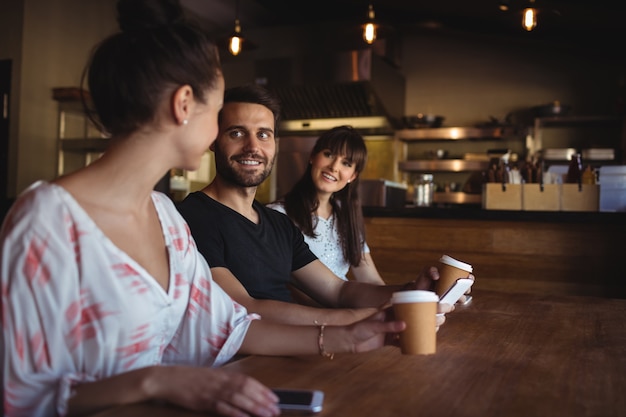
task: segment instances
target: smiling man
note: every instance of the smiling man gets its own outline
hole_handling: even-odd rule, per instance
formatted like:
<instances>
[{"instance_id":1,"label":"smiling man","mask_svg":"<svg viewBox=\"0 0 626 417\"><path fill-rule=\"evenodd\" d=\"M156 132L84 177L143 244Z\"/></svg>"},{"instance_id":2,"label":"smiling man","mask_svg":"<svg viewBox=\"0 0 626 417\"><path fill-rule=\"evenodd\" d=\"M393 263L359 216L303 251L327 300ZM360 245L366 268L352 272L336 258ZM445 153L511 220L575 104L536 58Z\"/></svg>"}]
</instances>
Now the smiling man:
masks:
<instances>
[{"instance_id":1,"label":"smiling man","mask_svg":"<svg viewBox=\"0 0 626 417\"><path fill-rule=\"evenodd\" d=\"M416 280L401 286L384 286L343 280L335 275L311 252L300 231L286 215L266 207L254 199L257 188L270 174L277 155L276 128L280 113L279 102L265 89L256 85L229 88L225 93L224 104L219 116L219 133L211 148L215 155L216 175L213 181L202 190L190 194L177 207L188 223L199 250L207 259L213 278L233 299L246 307L248 311L279 322L309 325L313 323L348 324L372 315L389 300L392 292L402 289L431 288L434 279L439 279L436 267L425 268ZM312 307L294 303L288 286L291 283L326 308ZM451 311L452 306L444 306L443 312Z\"/></svg>"}]
</instances>

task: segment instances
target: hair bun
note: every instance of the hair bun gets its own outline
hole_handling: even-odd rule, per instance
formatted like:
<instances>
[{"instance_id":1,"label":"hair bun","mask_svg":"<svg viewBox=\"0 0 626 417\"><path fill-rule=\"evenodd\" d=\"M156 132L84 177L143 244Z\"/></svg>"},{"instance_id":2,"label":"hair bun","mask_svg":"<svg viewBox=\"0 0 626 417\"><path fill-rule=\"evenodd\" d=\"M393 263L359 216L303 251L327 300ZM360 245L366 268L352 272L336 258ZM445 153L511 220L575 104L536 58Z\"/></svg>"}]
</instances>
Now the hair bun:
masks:
<instances>
[{"instance_id":1,"label":"hair bun","mask_svg":"<svg viewBox=\"0 0 626 417\"><path fill-rule=\"evenodd\" d=\"M117 5L118 23L121 30L125 32L152 28L171 24L179 20L183 17L183 10L179 0L119 0Z\"/></svg>"}]
</instances>

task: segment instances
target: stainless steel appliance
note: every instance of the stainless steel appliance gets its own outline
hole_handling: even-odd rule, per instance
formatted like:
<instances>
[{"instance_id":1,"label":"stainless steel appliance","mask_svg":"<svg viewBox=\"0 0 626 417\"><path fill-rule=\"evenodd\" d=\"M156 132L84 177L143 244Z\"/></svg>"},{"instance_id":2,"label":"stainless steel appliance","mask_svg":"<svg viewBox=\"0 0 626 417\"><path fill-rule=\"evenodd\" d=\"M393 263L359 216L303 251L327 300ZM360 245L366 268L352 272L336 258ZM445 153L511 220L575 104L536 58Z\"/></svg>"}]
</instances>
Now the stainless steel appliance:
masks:
<instances>
[{"instance_id":1,"label":"stainless steel appliance","mask_svg":"<svg viewBox=\"0 0 626 417\"><path fill-rule=\"evenodd\" d=\"M364 180L360 180L359 187L359 194L361 198L362 206L375 207L403 208L406 204L407 185L402 184L386 180L381 180L366 179Z\"/></svg>"},{"instance_id":2,"label":"stainless steel appliance","mask_svg":"<svg viewBox=\"0 0 626 417\"><path fill-rule=\"evenodd\" d=\"M387 139L391 142L404 113L405 91L405 78L399 71L383 59L368 49L364 50L341 52L331 55L298 57L287 63L283 62L277 75L263 74L268 80L267 86L279 97L282 107L282 120L278 128L279 145L276 166L276 197L284 195L304 172L314 143L321 132L340 125L351 125L368 139ZM377 156L370 153L370 161ZM266 64L265 68L276 68ZM285 76L285 68L289 69Z\"/></svg>"}]
</instances>

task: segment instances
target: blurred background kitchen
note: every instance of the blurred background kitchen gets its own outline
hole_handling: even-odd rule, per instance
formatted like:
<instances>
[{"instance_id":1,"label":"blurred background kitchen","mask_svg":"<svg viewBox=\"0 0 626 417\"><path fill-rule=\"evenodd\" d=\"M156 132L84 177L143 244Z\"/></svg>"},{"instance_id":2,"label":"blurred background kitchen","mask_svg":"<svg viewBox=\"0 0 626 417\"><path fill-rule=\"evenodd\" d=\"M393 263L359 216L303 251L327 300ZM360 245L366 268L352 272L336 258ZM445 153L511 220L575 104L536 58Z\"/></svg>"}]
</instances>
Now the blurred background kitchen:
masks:
<instances>
[{"instance_id":1,"label":"blurred background kitchen","mask_svg":"<svg viewBox=\"0 0 626 417\"><path fill-rule=\"evenodd\" d=\"M423 173L432 173L437 202L445 204L480 204L481 182L491 157L506 153L521 162L551 150L548 163L567 165L571 153L587 151L587 161L597 169L625 164L624 110L626 66L624 13L608 1L558 0L536 0L537 24L530 32L522 27L522 9L530 4L525 0L496 0L473 2L450 0L433 2L406 0L318 0L304 3L279 0L182 0L189 12L198 15L209 31L220 38L227 86L257 81L276 91L284 104L278 164L271 179L260 189L259 198L265 203L289 189L319 131L337 124L352 124L367 136L370 160L363 178L407 188L406 204L413 202L413 185ZM91 45L116 29L113 0L90 1L68 0L3 0L0 15L0 85L4 106L0 123L0 195L4 206L35 179L51 179L94 159L104 144L90 139L103 139L88 128L64 95L53 97L53 88L77 87ZM211 157L209 153L202 169L195 173L173 172L171 185L179 197L211 179ZM537 124L538 106L554 106L555 102L563 108L559 124L547 119ZM242 51L233 57L226 44L238 26L243 40ZM363 39L363 25L370 19L377 25L377 38L370 44ZM91 140L87 142L70 141L78 138Z\"/></svg>"},{"instance_id":2,"label":"blurred background kitchen","mask_svg":"<svg viewBox=\"0 0 626 417\"><path fill-rule=\"evenodd\" d=\"M625 11L607 0L491 0L469 2L465 0L383 0L370 3L364 0L182 0L189 12L199 16L208 31L219 38L227 86L257 82L275 91L283 102L283 121L279 127L279 158L273 174L257 193L262 203L284 194L305 164L308 152L320 131L341 123L353 124L366 136L370 159L363 177L364 211L368 243L379 271L388 283L412 280L419 266L431 264L444 253L474 264L478 288L541 293L562 293L626 297L621 261L626 246L626 136L624 127L626 90ZM0 93L2 108L0 123L0 200L3 214L16 195L37 179L49 180L94 160L108 143L83 120L76 98L82 70L93 44L116 30L115 0L0 0ZM521 169L527 161L542 162L541 168L565 174L575 154L582 155L581 171L589 164L600 184L566 187L575 200L559 200L548 210L544 204L551 188L533 184L527 189L539 197L531 211L519 195L520 185L484 184L492 176L504 174L494 168ZM198 172L169 172L158 186L178 199L212 179L212 155L208 152ZM432 182L433 196L425 207L416 207L416 188ZM536 6L536 26L529 31L522 27L522 8ZM235 56L228 51L228 40L237 29L244 39L241 52ZM363 26L369 19L378 25L377 38L370 44L363 39ZM491 191L497 199L485 202Z\"/></svg>"}]
</instances>

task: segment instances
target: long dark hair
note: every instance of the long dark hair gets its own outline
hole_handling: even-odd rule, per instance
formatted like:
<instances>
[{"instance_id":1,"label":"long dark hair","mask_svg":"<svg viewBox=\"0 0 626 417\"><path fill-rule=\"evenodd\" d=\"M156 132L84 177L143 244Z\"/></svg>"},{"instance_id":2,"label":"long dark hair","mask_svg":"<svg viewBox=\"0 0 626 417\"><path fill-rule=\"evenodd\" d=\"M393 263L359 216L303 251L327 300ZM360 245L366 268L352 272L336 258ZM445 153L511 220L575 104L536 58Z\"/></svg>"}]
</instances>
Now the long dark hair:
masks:
<instances>
[{"instance_id":1,"label":"long dark hair","mask_svg":"<svg viewBox=\"0 0 626 417\"><path fill-rule=\"evenodd\" d=\"M330 200L342 247L344 259L348 261L352 266L357 266L361 262L365 238L365 230L361 206L358 191L360 174L365 166L367 158L367 150L362 135L350 126L338 126L323 133L317 140L311 153L311 157L327 149L333 154L345 154L347 159L355 165L356 178L341 190L333 194ZM314 230L318 218L313 216L319 205L316 189L311 174L311 164L308 164L305 173L288 193L283 197L286 213L305 235L316 237Z\"/></svg>"},{"instance_id":2,"label":"long dark hair","mask_svg":"<svg viewBox=\"0 0 626 417\"><path fill-rule=\"evenodd\" d=\"M121 31L108 37L96 46L82 75L82 85L87 81L94 109L86 109L92 120L104 132L114 135L127 135L154 119L158 106L164 97L183 85L190 85L197 101L206 103L206 93L216 86L222 71L217 48L205 32L200 29L196 22L185 17L179 0L120 0L117 4L118 21Z\"/></svg>"}]
</instances>

